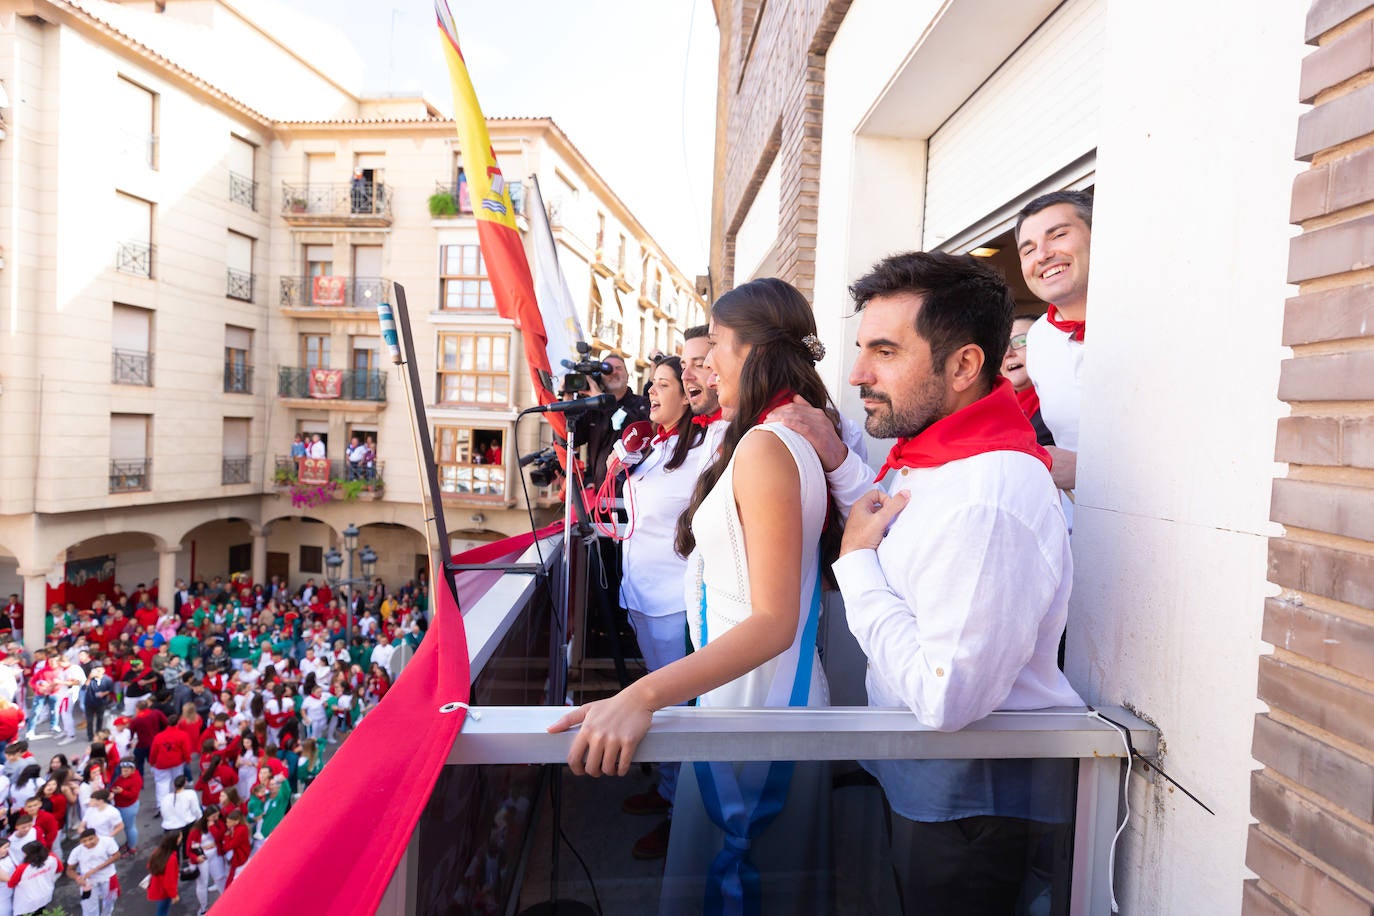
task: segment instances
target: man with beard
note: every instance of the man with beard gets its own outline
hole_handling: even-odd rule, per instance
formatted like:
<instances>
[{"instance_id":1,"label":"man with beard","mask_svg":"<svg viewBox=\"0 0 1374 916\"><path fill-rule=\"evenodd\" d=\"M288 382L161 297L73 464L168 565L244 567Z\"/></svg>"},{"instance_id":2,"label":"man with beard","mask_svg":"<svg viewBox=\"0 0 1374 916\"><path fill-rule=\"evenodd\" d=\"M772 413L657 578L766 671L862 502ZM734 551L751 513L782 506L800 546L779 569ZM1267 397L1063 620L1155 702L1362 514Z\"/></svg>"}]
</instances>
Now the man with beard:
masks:
<instances>
[{"instance_id":1,"label":"man with beard","mask_svg":"<svg viewBox=\"0 0 1374 916\"><path fill-rule=\"evenodd\" d=\"M871 706L909 708L924 726L956 731L994 711L1083 705L1055 662L1066 614L1073 569L1067 530L1046 454L999 369L1010 335L1012 300L1002 278L973 259L929 252L888 257L851 287L861 319L850 383L859 387L870 435L898 440L877 476L887 489L870 490L875 474L844 447L825 418L791 409L783 420L813 440L841 508L851 507L834 573L844 598L849 625L869 661L866 685ZM1040 857L1062 850L1071 812L1072 762L1023 760L865 761L882 785L892 810L891 836L898 889L906 912L1003 913L1047 890L1027 884L1028 870L1057 877L1067 874L1068 862Z\"/></svg>"}]
</instances>

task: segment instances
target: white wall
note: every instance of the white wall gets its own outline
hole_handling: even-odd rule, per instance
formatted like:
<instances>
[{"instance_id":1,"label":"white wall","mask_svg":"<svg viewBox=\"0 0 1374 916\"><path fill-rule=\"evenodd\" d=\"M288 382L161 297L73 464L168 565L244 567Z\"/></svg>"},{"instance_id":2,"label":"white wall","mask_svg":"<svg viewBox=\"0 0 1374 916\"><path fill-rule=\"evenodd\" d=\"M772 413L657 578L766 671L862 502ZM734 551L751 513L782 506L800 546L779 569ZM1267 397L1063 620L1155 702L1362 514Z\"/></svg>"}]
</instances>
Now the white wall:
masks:
<instances>
[{"instance_id":1,"label":"white wall","mask_svg":"<svg viewBox=\"0 0 1374 916\"><path fill-rule=\"evenodd\" d=\"M1156 5L1111 2L1094 228L1090 358L1086 365L1074 543L1077 570L1069 627L1069 674L1090 701L1130 704L1158 723L1168 750L1163 765L1218 812L1211 818L1178 793L1155 787L1144 805L1141 784L1118 883L1125 913L1239 912L1249 803L1250 748L1260 631L1266 572L1266 538L1279 529L1268 521L1275 428L1282 310L1285 297L1289 201L1305 4L1274 0L1239 17L1234 7L1171 1Z\"/></svg>"},{"instance_id":2,"label":"white wall","mask_svg":"<svg viewBox=\"0 0 1374 916\"><path fill-rule=\"evenodd\" d=\"M1069 677L1090 702L1131 705L1159 725L1166 750L1164 766L1218 812L1212 818L1176 791L1133 778L1133 819L1118 860L1117 894L1124 913L1238 913L1243 880L1252 718L1263 597L1273 590L1265 583L1265 538L1278 529L1267 521L1274 440L1281 312L1286 295L1287 225L1304 4L1268 0L1239 18L1236 8L1168 2L1151 6L1108 0L1106 69L1098 157L1090 358L1087 369L1074 546L1077 566L1069 645ZM850 9L827 54L815 303L822 336L842 358L820 364L845 413L858 415L845 380L855 330L845 286L879 256L919 245L924 193L924 124L941 116L921 109L917 93L884 110L882 99L906 92L901 75L916 59L935 4L859 0ZM975 15L981 0L955 0L943 17ZM980 41L1005 40L1000 20L985 16ZM947 46L933 57L950 62Z\"/></svg>"}]
</instances>

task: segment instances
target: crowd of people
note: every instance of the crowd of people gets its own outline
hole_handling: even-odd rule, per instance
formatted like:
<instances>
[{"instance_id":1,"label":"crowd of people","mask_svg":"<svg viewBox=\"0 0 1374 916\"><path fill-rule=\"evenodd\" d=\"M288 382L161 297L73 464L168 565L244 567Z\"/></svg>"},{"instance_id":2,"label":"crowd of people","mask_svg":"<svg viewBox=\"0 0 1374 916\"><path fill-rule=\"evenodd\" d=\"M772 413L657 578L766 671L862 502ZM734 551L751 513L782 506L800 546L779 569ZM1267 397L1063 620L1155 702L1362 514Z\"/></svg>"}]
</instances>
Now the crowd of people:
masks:
<instances>
[{"instance_id":1,"label":"crowd of people","mask_svg":"<svg viewBox=\"0 0 1374 916\"><path fill-rule=\"evenodd\" d=\"M612 448L637 408L618 361L601 382L616 404L585 424L590 479L619 478L629 516L619 591L648 672L617 694L570 711L551 730L577 729L567 761L575 774L626 774L655 711L670 705L765 707L827 705L829 690L817 640L823 583L833 582L843 596L848 628L867 659L865 683L869 705L906 708L931 729L957 730L996 711L1083 706L1060 666L1073 568L1070 544L1091 226L1092 195L1058 191L1032 202L1018 216L1016 234L1023 278L1049 309L1043 317L1014 320L1017 306L1003 277L976 258L918 251L886 257L853 284L858 350L850 373L871 437L896 441L880 468L869 467L858 437L834 407L814 365L824 355L809 302L780 279L757 279L725 293L712 306L710 326L688 330L682 356L658 360L647 392L652 438L647 449ZM1038 898L1050 913L1062 910L1073 761L997 760L881 760L860 763L884 793L895 902L904 912L1010 913ZM661 818L632 848L636 858L667 858L660 912L694 911L704 899L751 911L824 912L828 895L819 849L826 844L829 778L822 765L698 763L660 766L657 788L624 799L624 812Z\"/></svg>"},{"instance_id":2,"label":"crowd of people","mask_svg":"<svg viewBox=\"0 0 1374 916\"><path fill-rule=\"evenodd\" d=\"M18 641L8 643L0 660L0 801L5 807L7 829L0 843L0 916L30 914L47 906L64 874L78 886L83 916L105 916L121 893L115 863L149 854L146 893L163 914L190 887L202 914L213 896L227 888L322 769L328 753L386 693L394 680L398 650L417 647L427 629L429 594L424 576L392 591L379 578L370 588L337 595L312 579L294 592L275 577L265 585L238 574L191 584L179 580L170 595L140 585L129 595L117 586L85 607L53 605L47 613L45 645L29 654ZM137 819L144 806L154 807L162 835L151 842L140 837ZM51 736L80 750L38 759L31 743ZM16 623L23 618L16 600L8 610ZM345 632L346 610L352 610L352 632Z\"/></svg>"}]
</instances>

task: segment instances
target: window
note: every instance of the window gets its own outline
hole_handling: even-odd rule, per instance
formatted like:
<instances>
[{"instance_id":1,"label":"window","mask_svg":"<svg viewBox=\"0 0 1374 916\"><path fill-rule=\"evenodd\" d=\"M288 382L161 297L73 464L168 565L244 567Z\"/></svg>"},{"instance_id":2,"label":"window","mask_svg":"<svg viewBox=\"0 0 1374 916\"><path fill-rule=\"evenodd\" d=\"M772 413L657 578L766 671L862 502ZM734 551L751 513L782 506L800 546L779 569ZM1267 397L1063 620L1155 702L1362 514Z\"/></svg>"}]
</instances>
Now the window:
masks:
<instances>
[{"instance_id":1,"label":"window","mask_svg":"<svg viewBox=\"0 0 1374 916\"><path fill-rule=\"evenodd\" d=\"M152 310L115 303L112 312L112 383L116 384L152 386Z\"/></svg>"},{"instance_id":2,"label":"window","mask_svg":"<svg viewBox=\"0 0 1374 916\"><path fill-rule=\"evenodd\" d=\"M312 573L319 574L323 572L323 548L319 546L301 545L299 551L298 572L303 573Z\"/></svg>"},{"instance_id":3,"label":"window","mask_svg":"<svg viewBox=\"0 0 1374 916\"><path fill-rule=\"evenodd\" d=\"M334 178L334 153L306 153L306 181L307 185L329 184Z\"/></svg>"},{"instance_id":4,"label":"window","mask_svg":"<svg viewBox=\"0 0 1374 916\"><path fill-rule=\"evenodd\" d=\"M479 245L448 245L441 248L441 307L445 310L494 311L496 306L490 285L486 277L484 263Z\"/></svg>"},{"instance_id":5,"label":"window","mask_svg":"<svg viewBox=\"0 0 1374 916\"><path fill-rule=\"evenodd\" d=\"M144 414L110 414L110 456L109 489L110 493L145 491L150 490L150 473L149 444L151 436L151 416Z\"/></svg>"},{"instance_id":6,"label":"window","mask_svg":"<svg viewBox=\"0 0 1374 916\"><path fill-rule=\"evenodd\" d=\"M226 324L225 329L224 389L226 393L248 394L252 392L252 365L251 361L253 330Z\"/></svg>"},{"instance_id":7,"label":"window","mask_svg":"<svg viewBox=\"0 0 1374 916\"><path fill-rule=\"evenodd\" d=\"M245 206L251 210L256 210L256 190L255 165L256 147L251 142L231 134L228 158L229 180L229 201Z\"/></svg>"},{"instance_id":8,"label":"window","mask_svg":"<svg viewBox=\"0 0 1374 916\"><path fill-rule=\"evenodd\" d=\"M510 405L509 335L464 334L439 334L438 381L438 403L492 406L506 406Z\"/></svg>"},{"instance_id":9,"label":"window","mask_svg":"<svg viewBox=\"0 0 1374 916\"><path fill-rule=\"evenodd\" d=\"M436 430L436 455L442 492L455 495L505 498L504 430L480 428L438 426Z\"/></svg>"},{"instance_id":10,"label":"window","mask_svg":"<svg viewBox=\"0 0 1374 916\"><path fill-rule=\"evenodd\" d=\"M330 368L330 346L331 338L327 335L301 335L301 351L302 367L307 370L319 368Z\"/></svg>"},{"instance_id":11,"label":"window","mask_svg":"<svg viewBox=\"0 0 1374 916\"><path fill-rule=\"evenodd\" d=\"M254 238L230 230L227 237L226 271L227 277L226 296L231 298L249 302L253 302L254 278L253 272Z\"/></svg>"},{"instance_id":12,"label":"window","mask_svg":"<svg viewBox=\"0 0 1374 916\"><path fill-rule=\"evenodd\" d=\"M251 419L224 417L223 421L222 436L222 485L246 484L250 482L250 447Z\"/></svg>"},{"instance_id":13,"label":"window","mask_svg":"<svg viewBox=\"0 0 1374 916\"><path fill-rule=\"evenodd\" d=\"M151 278L153 274L153 248L152 244L153 206L151 202L127 194L116 192L115 226L117 247L115 267L120 272Z\"/></svg>"},{"instance_id":14,"label":"window","mask_svg":"<svg viewBox=\"0 0 1374 916\"><path fill-rule=\"evenodd\" d=\"M311 244L304 246L305 273L307 277L324 276L329 276L333 274L333 247L329 245L319 245Z\"/></svg>"},{"instance_id":15,"label":"window","mask_svg":"<svg viewBox=\"0 0 1374 916\"><path fill-rule=\"evenodd\" d=\"M118 135L119 153L126 162L133 163L152 169L157 169L157 139L158 97L156 93L123 76L118 76L113 109L120 112L120 123L125 125Z\"/></svg>"}]
</instances>

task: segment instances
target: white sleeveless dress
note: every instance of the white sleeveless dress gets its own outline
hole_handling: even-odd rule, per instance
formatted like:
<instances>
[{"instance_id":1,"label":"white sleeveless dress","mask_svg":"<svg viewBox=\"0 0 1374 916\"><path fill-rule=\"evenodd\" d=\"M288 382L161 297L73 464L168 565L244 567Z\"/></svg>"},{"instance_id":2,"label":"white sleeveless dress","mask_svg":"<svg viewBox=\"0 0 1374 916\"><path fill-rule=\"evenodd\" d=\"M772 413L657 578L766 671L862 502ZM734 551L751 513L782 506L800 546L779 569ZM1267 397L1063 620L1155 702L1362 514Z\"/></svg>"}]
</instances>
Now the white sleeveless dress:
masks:
<instances>
[{"instance_id":1,"label":"white sleeveless dress","mask_svg":"<svg viewBox=\"0 0 1374 916\"><path fill-rule=\"evenodd\" d=\"M821 913L829 910L829 765L817 764L719 762L684 766L680 776L660 906L660 913ZM820 610L819 542L828 502L825 474L813 449L802 436L776 423L752 428L746 435L774 435L786 445L799 471L802 512L802 586L797 628L792 645L784 653L698 699L698 705L716 707L828 706L828 686L816 649ZM698 649L751 615L750 580L742 527L734 501L733 460L691 521L697 545L688 558L685 593L690 639Z\"/></svg>"}]
</instances>

